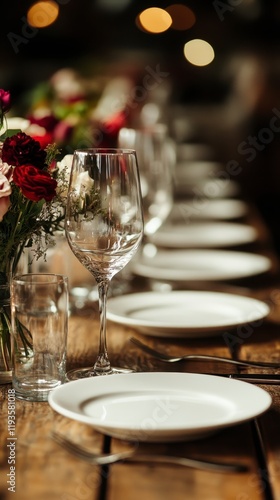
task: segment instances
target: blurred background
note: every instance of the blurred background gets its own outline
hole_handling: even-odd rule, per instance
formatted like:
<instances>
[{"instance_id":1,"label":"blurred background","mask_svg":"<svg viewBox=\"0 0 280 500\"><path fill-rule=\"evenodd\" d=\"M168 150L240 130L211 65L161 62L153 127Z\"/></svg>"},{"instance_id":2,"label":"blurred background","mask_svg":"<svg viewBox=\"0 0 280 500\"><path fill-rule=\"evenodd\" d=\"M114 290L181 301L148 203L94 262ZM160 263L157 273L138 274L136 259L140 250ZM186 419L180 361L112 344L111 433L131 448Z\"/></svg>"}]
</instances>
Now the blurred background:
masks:
<instances>
[{"instance_id":1,"label":"blurred background","mask_svg":"<svg viewBox=\"0 0 280 500\"><path fill-rule=\"evenodd\" d=\"M13 104L11 115L27 118L48 132L47 138L58 142L67 154L79 146L115 144L118 131L122 126L145 126L160 122L167 125L170 136L176 145L177 162L196 159L218 161L223 165L224 180L230 177L240 185L243 195L254 202L269 225L277 250L280 254L279 210L280 178L279 172L280 116L280 4L278 0L190 0L181 2L141 0L56 0L37 2L26 0L13 0L2 6L2 18L0 53L0 87L11 91ZM179 195L180 179L177 184Z\"/></svg>"},{"instance_id":2,"label":"blurred background","mask_svg":"<svg viewBox=\"0 0 280 500\"><path fill-rule=\"evenodd\" d=\"M140 70L152 59L161 59L172 73L170 77L175 85L178 97L191 102L198 100L210 100L221 101L228 91L237 70L230 67L236 56L245 56L248 52L268 59L278 55L279 37L280 7L278 0L214 0L210 2L203 0L190 0L180 3L168 1L133 0L63 0L36 2L29 0L16 0L6 3L2 8L1 51L1 81L19 91L30 88L32 84L47 78L57 69L67 66L75 66L89 74L97 74L106 67L111 66L112 72ZM163 31L154 34L142 28L138 16L146 9L153 7L170 10L172 6L180 6L184 8L170 27ZM211 44L215 52L215 58L211 64L202 69L186 62L183 52L184 44L195 38L203 39ZM32 13L29 9L37 3L38 8ZM37 26L44 25L40 28L29 26L27 20Z\"/></svg>"}]
</instances>

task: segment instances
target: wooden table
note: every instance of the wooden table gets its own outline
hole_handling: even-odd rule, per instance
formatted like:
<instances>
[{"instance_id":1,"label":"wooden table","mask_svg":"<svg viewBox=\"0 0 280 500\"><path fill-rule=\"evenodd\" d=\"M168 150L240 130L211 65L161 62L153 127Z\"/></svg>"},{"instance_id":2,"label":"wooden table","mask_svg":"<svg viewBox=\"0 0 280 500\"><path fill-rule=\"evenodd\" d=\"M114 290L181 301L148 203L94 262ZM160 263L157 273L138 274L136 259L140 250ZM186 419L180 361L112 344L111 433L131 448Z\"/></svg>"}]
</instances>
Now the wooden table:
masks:
<instances>
[{"instance_id":1,"label":"wooden table","mask_svg":"<svg viewBox=\"0 0 280 500\"><path fill-rule=\"evenodd\" d=\"M273 401L271 409L256 420L229 428L207 438L191 442L166 444L140 444L142 450L210 459L239 462L248 466L248 473L226 473L208 472L170 465L121 463L105 468L88 464L74 457L55 443L50 436L52 430L56 430L96 451L112 449L116 450L126 448L128 443L102 436L89 426L68 419L54 412L48 403L35 403L16 401L15 455L11 454L8 444L13 443L8 438L8 400L10 385L1 387L1 440L0 459L1 465L0 500L15 498L22 500L144 500L160 500L164 499L179 500L276 500L280 499L280 385L266 385L260 386L271 394ZM272 271L264 276L213 287L266 300L272 309L270 315L245 338L237 337L235 353L241 358L280 361L280 277L277 259L273 253L267 233L259 218L254 215L250 220L258 229L260 238L253 251L272 256L274 264ZM237 369L216 363L191 362L169 365L158 361L144 354L129 341L130 336L136 336L143 340L143 336L132 329L109 323L108 328L108 347L113 363L127 366L139 371L168 371L215 373L234 373ZM89 365L96 356L99 328L97 312L90 315L71 316L70 320L68 350L68 368ZM144 337L147 343L164 349L169 353L187 352L232 355L221 335L208 339L169 340ZM8 491L13 485L8 483L10 468L9 457L15 459L15 474L16 492ZM246 370L241 373L267 372L263 370Z\"/></svg>"}]
</instances>

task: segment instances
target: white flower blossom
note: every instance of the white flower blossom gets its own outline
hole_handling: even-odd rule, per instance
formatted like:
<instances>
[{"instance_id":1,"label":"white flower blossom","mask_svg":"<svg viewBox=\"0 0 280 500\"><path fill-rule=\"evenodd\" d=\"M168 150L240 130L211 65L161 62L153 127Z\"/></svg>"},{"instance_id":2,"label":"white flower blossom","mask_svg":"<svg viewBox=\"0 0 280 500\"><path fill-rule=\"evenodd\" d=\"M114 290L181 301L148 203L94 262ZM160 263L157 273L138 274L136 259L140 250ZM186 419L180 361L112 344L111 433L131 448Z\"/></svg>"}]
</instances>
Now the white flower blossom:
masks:
<instances>
[{"instance_id":1,"label":"white flower blossom","mask_svg":"<svg viewBox=\"0 0 280 500\"><path fill-rule=\"evenodd\" d=\"M64 181L63 184L64 188L61 190L60 194L62 198L66 198L67 196L68 189L70 176L73 157L73 155L72 154L68 154L64 156L62 160L57 162L57 168L59 172L60 177L63 177Z\"/></svg>"},{"instance_id":2,"label":"white flower blossom","mask_svg":"<svg viewBox=\"0 0 280 500\"><path fill-rule=\"evenodd\" d=\"M10 196L12 192L11 186L8 180L5 176L5 175L0 172L0 221L2 221L4 216L8 210L8 209L10 205Z\"/></svg>"},{"instance_id":3,"label":"white flower blossom","mask_svg":"<svg viewBox=\"0 0 280 500\"><path fill-rule=\"evenodd\" d=\"M74 184L76 190L81 193L89 193L91 190L94 184L94 183L93 179L90 178L88 172L81 172L77 177Z\"/></svg>"}]
</instances>

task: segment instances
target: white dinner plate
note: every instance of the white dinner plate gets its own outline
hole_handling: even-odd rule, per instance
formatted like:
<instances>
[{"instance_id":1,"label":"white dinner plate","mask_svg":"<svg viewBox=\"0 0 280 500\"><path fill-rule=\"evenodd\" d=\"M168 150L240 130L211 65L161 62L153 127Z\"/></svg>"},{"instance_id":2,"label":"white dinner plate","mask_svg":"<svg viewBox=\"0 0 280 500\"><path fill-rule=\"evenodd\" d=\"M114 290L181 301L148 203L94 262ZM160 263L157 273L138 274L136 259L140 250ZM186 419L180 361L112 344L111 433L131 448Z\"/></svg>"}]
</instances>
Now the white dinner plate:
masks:
<instances>
[{"instance_id":1,"label":"white dinner plate","mask_svg":"<svg viewBox=\"0 0 280 500\"><path fill-rule=\"evenodd\" d=\"M108 320L132 327L148 335L160 337L184 337L191 338L217 336L222 330L256 322L269 314L269 308L267 304L259 300L228 293L200 291L173 291L171 292L152 292L136 293L114 297L108 300L107 313Z\"/></svg>"},{"instance_id":2,"label":"white dinner plate","mask_svg":"<svg viewBox=\"0 0 280 500\"><path fill-rule=\"evenodd\" d=\"M219 162L203 160L199 161L177 161L174 171L175 184L189 184L195 186L197 182L214 178L223 170L223 164Z\"/></svg>"},{"instance_id":3,"label":"white dinner plate","mask_svg":"<svg viewBox=\"0 0 280 500\"><path fill-rule=\"evenodd\" d=\"M215 376L200 374L153 372L155 373L136 373L87 378L67 383L53 390L49 396L49 404L57 412L68 418L91 425L99 432L118 438L133 441L168 442L201 438L227 427L242 423L258 416L267 410L272 402L269 394L261 388L236 380Z\"/></svg>"},{"instance_id":4,"label":"white dinner plate","mask_svg":"<svg viewBox=\"0 0 280 500\"><path fill-rule=\"evenodd\" d=\"M270 270L272 266L271 260L265 256L250 253L225 250L209 250L203 249L187 250L167 250L157 249L156 252L152 252L151 256L143 254L132 265L132 270L134 274L147 278L177 282L187 282L193 280L197 281L202 280L207 281L240 279L261 274Z\"/></svg>"},{"instance_id":5,"label":"white dinner plate","mask_svg":"<svg viewBox=\"0 0 280 500\"><path fill-rule=\"evenodd\" d=\"M187 248L191 247L210 248L228 247L233 246L251 243L257 239L257 231L252 227L248 225L229 222L193 222L189 225L187 221L179 224L165 223L155 234L150 237L151 242L158 246L169 248Z\"/></svg>"},{"instance_id":6,"label":"white dinner plate","mask_svg":"<svg viewBox=\"0 0 280 500\"><path fill-rule=\"evenodd\" d=\"M239 184L232 180L226 180L217 178L213 178L205 179L198 181L198 180L193 184L185 182L181 178L179 182L175 182L175 193L179 195L185 195L193 198L195 203L197 200L203 200L234 197L240 195L240 188Z\"/></svg>"},{"instance_id":7,"label":"white dinner plate","mask_svg":"<svg viewBox=\"0 0 280 500\"><path fill-rule=\"evenodd\" d=\"M226 220L237 219L245 216L248 211L248 205L243 201L235 199L207 199L207 200L196 202L195 204L193 200L178 202L175 203L169 218L172 221L182 220L186 221L199 220Z\"/></svg>"}]
</instances>

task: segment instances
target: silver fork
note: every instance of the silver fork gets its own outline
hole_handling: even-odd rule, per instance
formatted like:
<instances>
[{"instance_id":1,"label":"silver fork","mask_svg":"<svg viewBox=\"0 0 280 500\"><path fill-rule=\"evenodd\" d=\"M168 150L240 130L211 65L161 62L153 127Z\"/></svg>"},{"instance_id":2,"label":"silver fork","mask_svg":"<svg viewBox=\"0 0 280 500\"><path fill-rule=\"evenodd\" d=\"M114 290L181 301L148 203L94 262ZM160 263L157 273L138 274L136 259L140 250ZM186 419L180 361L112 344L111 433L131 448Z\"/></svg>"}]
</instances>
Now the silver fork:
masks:
<instances>
[{"instance_id":1,"label":"silver fork","mask_svg":"<svg viewBox=\"0 0 280 500\"><path fill-rule=\"evenodd\" d=\"M169 464L185 466L191 468L205 470L210 470L218 472L245 472L249 469L246 465L235 463L222 463L184 457L172 456L153 454L136 454L136 448L132 450L115 453L107 453L103 454L94 453L89 451L58 433L52 432L51 436L55 442L78 458L95 465L108 465L122 461L138 463L147 462Z\"/></svg>"},{"instance_id":2,"label":"silver fork","mask_svg":"<svg viewBox=\"0 0 280 500\"><path fill-rule=\"evenodd\" d=\"M131 457L135 453L134 449L127 451L115 453L98 453L90 452L84 448L77 444L72 441L61 434L53 431L51 434L52 439L58 444L74 455L93 464L100 465L108 465Z\"/></svg>"},{"instance_id":3,"label":"silver fork","mask_svg":"<svg viewBox=\"0 0 280 500\"><path fill-rule=\"evenodd\" d=\"M147 353L161 360L162 361L171 363L178 362L183 360L188 361L197 361L201 360L208 361L216 361L224 363L246 367L254 367L273 368L275 369L280 368L280 363L267 362L257 361L246 361L236 360L228 358L218 356L208 355L190 354L179 356L171 356L159 351L154 349L135 338L131 336L130 341L138 347Z\"/></svg>"}]
</instances>

